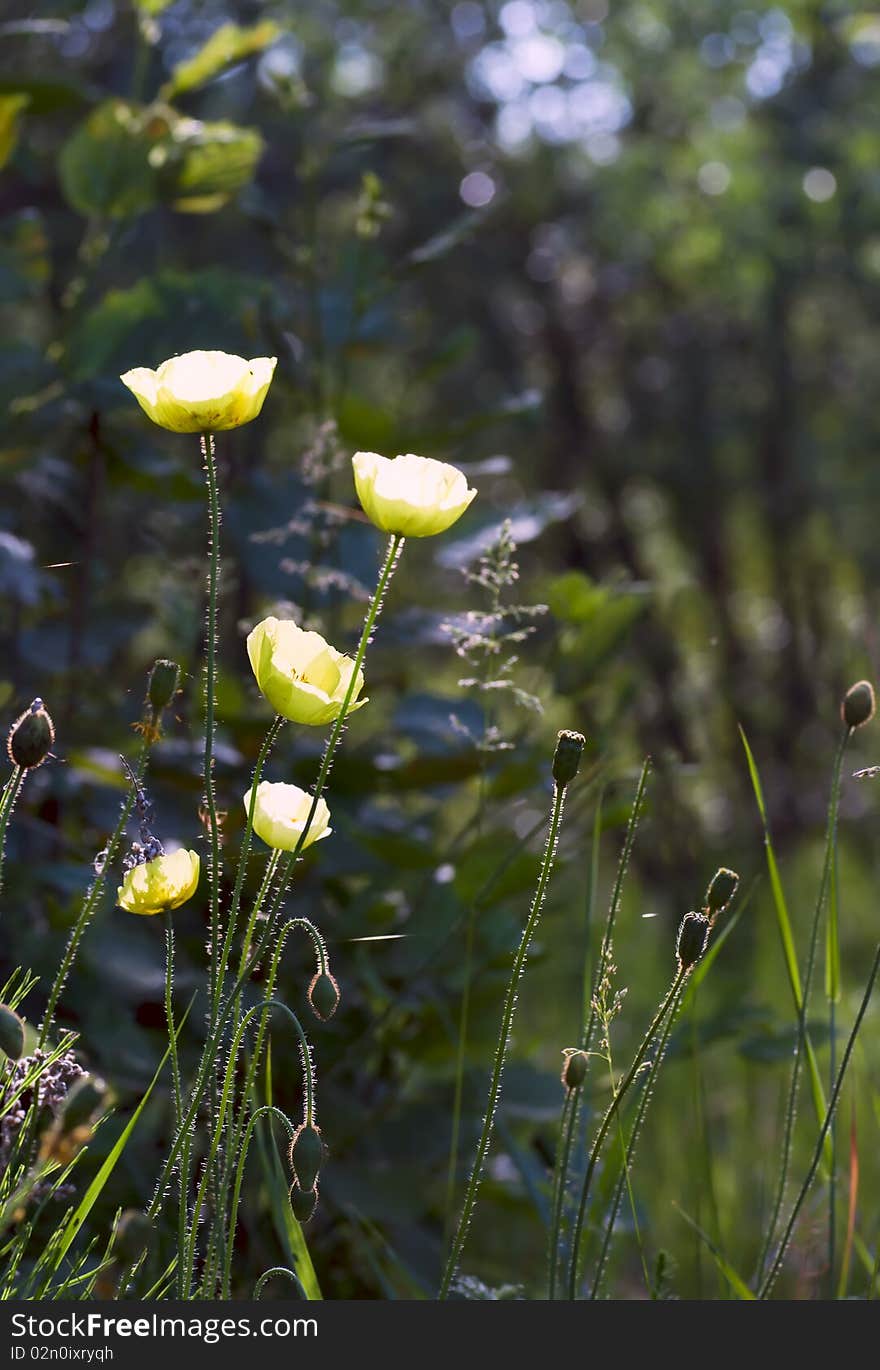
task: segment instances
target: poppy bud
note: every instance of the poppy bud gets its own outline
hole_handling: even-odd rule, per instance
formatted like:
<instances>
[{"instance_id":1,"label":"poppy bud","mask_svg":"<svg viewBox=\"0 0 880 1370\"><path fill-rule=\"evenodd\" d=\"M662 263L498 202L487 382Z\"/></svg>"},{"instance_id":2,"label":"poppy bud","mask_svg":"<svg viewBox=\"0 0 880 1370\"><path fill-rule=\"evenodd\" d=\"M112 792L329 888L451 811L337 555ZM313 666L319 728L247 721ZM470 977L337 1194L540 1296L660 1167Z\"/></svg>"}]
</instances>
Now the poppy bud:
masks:
<instances>
[{"instance_id":1,"label":"poppy bud","mask_svg":"<svg viewBox=\"0 0 880 1370\"><path fill-rule=\"evenodd\" d=\"M726 908L733 898L739 883L739 877L737 873L727 868L720 868L713 877L706 892L704 903L704 908L710 916L718 914Z\"/></svg>"},{"instance_id":2,"label":"poppy bud","mask_svg":"<svg viewBox=\"0 0 880 1370\"><path fill-rule=\"evenodd\" d=\"M553 778L557 785L563 787L570 783L576 776L585 744L585 737L580 733L568 730L561 730L558 734L552 769Z\"/></svg>"},{"instance_id":3,"label":"poppy bud","mask_svg":"<svg viewBox=\"0 0 880 1370\"><path fill-rule=\"evenodd\" d=\"M564 1053L565 1058L561 1076L563 1085L570 1091L580 1087L583 1083L587 1073L588 1059L584 1051L577 1049L567 1049Z\"/></svg>"},{"instance_id":4,"label":"poppy bud","mask_svg":"<svg viewBox=\"0 0 880 1370\"><path fill-rule=\"evenodd\" d=\"M176 662L166 659L157 659L154 664L150 673L148 682L147 699L155 712L160 712L169 705L177 691L179 683L180 669Z\"/></svg>"},{"instance_id":5,"label":"poppy bud","mask_svg":"<svg viewBox=\"0 0 880 1370\"><path fill-rule=\"evenodd\" d=\"M710 926L709 920L702 913L690 912L685 915L680 924L677 937L676 950L680 968L686 971L699 961L705 949Z\"/></svg>"},{"instance_id":6,"label":"poppy bud","mask_svg":"<svg viewBox=\"0 0 880 1370\"><path fill-rule=\"evenodd\" d=\"M860 727L870 721L874 715L875 709L875 695L873 687L866 679L852 685L846 693L841 706L841 714L842 720L848 728L853 729Z\"/></svg>"},{"instance_id":7,"label":"poppy bud","mask_svg":"<svg viewBox=\"0 0 880 1370\"><path fill-rule=\"evenodd\" d=\"M304 1190L295 1182L290 1188L290 1198L291 1208L297 1220L301 1223L309 1221L315 1210L318 1196L316 1187L309 1190Z\"/></svg>"},{"instance_id":8,"label":"poppy bud","mask_svg":"<svg viewBox=\"0 0 880 1370\"><path fill-rule=\"evenodd\" d=\"M24 1050L24 1027L21 1019L12 1009L5 1005L0 1005L0 1047L7 1056L14 1060L20 1059Z\"/></svg>"},{"instance_id":9,"label":"poppy bud","mask_svg":"<svg viewBox=\"0 0 880 1370\"><path fill-rule=\"evenodd\" d=\"M308 997L310 1005L316 1017L322 1021L326 1021L334 1015L340 1001L340 993L338 985L334 977L328 972L318 972L313 978L308 989Z\"/></svg>"},{"instance_id":10,"label":"poppy bud","mask_svg":"<svg viewBox=\"0 0 880 1370\"><path fill-rule=\"evenodd\" d=\"M36 698L28 709L16 720L9 732L7 748L9 757L14 764L25 769L34 769L43 763L48 755L55 739L54 725L40 698Z\"/></svg>"},{"instance_id":11,"label":"poppy bud","mask_svg":"<svg viewBox=\"0 0 880 1370\"><path fill-rule=\"evenodd\" d=\"M305 1191L313 1190L320 1166L323 1159L323 1146L319 1131L311 1125L303 1124L297 1131L290 1147L289 1160L300 1188Z\"/></svg>"}]
</instances>

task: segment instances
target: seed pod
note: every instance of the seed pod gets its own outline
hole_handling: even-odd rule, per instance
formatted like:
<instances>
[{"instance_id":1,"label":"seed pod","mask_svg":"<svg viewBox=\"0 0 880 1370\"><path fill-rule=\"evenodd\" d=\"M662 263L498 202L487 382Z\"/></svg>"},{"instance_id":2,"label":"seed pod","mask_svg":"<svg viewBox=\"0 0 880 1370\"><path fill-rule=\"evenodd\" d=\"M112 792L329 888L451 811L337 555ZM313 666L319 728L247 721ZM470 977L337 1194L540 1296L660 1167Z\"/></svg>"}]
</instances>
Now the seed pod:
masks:
<instances>
[{"instance_id":1,"label":"seed pod","mask_svg":"<svg viewBox=\"0 0 880 1370\"><path fill-rule=\"evenodd\" d=\"M177 663L168 659L157 659L151 670L148 683L147 699L154 711L159 712L169 705L177 691L179 683L180 669Z\"/></svg>"},{"instance_id":2,"label":"seed pod","mask_svg":"<svg viewBox=\"0 0 880 1370\"><path fill-rule=\"evenodd\" d=\"M323 1146L319 1131L314 1127L303 1123L297 1131L290 1147L289 1158L292 1169L301 1189L305 1191L314 1189L315 1183L323 1158Z\"/></svg>"},{"instance_id":3,"label":"seed pod","mask_svg":"<svg viewBox=\"0 0 880 1370\"><path fill-rule=\"evenodd\" d=\"M578 771L585 743L585 737L580 733L568 730L561 730L558 734L552 769L553 778L558 786L564 787L574 779Z\"/></svg>"},{"instance_id":4,"label":"seed pod","mask_svg":"<svg viewBox=\"0 0 880 1370\"><path fill-rule=\"evenodd\" d=\"M86 1075L78 1079L67 1095L59 1116L59 1125L62 1132L69 1133L92 1121L108 1100L109 1090L105 1081L99 1077Z\"/></svg>"},{"instance_id":5,"label":"seed pod","mask_svg":"<svg viewBox=\"0 0 880 1370\"><path fill-rule=\"evenodd\" d=\"M340 994L339 987L334 977L328 972L318 972L313 978L308 989L308 997L310 1005L316 1017L322 1021L326 1021L334 1015L340 1001Z\"/></svg>"},{"instance_id":6,"label":"seed pod","mask_svg":"<svg viewBox=\"0 0 880 1370\"><path fill-rule=\"evenodd\" d=\"M290 1198L291 1208L298 1221L302 1223L309 1221L315 1210L318 1197L317 1186L309 1190L303 1190L295 1181L290 1190Z\"/></svg>"},{"instance_id":7,"label":"seed pod","mask_svg":"<svg viewBox=\"0 0 880 1370\"><path fill-rule=\"evenodd\" d=\"M563 1085L570 1091L581 1086L587 1074L588 1062L587 1054L583 1050L569 1048L563 1053L565 1057L561 1077Z\"/></svg>"},{"instance_id":8,"label":"seed pod","mask_svg":"<svg viewBox=\"0 0 880 1370\"><path fill-rule=\"evenodd\" d=\"M727 868L720 868L713 877L706 892L704 903L704 907L709 916L716 915L725 909L733 898L739 883L739 877L737 873Z\"/></svg>"},{"instance_id":9,"label":"seed pod","mask_svg":"<svg viewBox=\"0 0 880 1370\"><path fill-rule=\"evenodd\" d=\"M113 1238L112 1249L113 1256L128 1264L137 1261L148 1249L151 1244L154 1231L152 1223L142 1211L134 1209L127 1209L122 1214Z\"/></svg>"},{"instance_id":10,"label":"seed pod","mask_svg":"<svg viewBox=\"0 0 880 1370\"><path fill-rule=\"evenodd\" d=\"M875 710L875 695L873 687L869 681L862 680L852 685L846 693L841 706L841 714L842 720L848 728L855 729L867 723L873 718Z\"/></svg>"},{"instance_id":11,"label":"seed pod","mask_svg":"<svg viewBox=\"0 0 880 1370\"><path fill-rule=\"evenodd\" d=\"M55 732L52 720L45 708L42 700L38 697L32 703L29 709L18 718L10 730L7 745L8 755L14 764L25 769L34 769L44 762L50 751L55 739Z\"/></svg>"},{"instance_id":12,"label":"seed pod","mask_svg":"<svg viewBox=\"0 0 880 1370\"><path fill-rule=\"evenodd\" d=\"M697 963L705 950L710 926L709 919L700 913L690 912L683 917L678 930L676 952L681 969L688 969Z\"/></svg>"},{"instance_id":13,"label":"seed pod","mask_svg":"<svg viewBox=\"0 0 880 1370\"><path fill-rule=\"evenodd\" d=\"M0 1005L0 1048L10 1058L14 1060L20 1059L24 1051L24 1027L22 1021L14 1010L5 1005Z\"/></svg>"}]
</instances>

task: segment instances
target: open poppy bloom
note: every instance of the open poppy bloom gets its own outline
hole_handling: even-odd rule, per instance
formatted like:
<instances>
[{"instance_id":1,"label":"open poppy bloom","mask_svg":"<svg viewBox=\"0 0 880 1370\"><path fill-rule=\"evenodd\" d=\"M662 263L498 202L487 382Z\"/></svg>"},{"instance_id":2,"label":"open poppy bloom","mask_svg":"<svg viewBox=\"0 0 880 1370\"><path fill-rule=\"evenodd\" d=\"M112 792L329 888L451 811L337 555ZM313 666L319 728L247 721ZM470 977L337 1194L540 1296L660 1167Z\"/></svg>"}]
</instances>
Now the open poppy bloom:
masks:
<instances>
[{"instance_id":1,"label":"open poppy bloom","mask_svg":"<svg viewBox=\"0 0 880 1370\"><path fill-rule=\"evenodd\" d=\"M195 893L199 882L200 858L196 852L181 849L169 855L164 854L132 867L126 874L122 884L117 891L117 902L120 907L132 913L149 916L173 910L189 900Z\"/></svg>"},{"instance_id":2,"label":"open poppy bloom","mask_svg":"<svg viewBox=\"0 0 880 1370\"><path fill-rule=\"evenodd\" d=\"M354 661L328 644L319 633L302 630L293 620L281 620L270 616L257 625L247 637L247 650L258 686L276 713L295 723L322 726L338 718L354 669ZM358 698L364 682L363 673L359 670L346 713L352 712L368 701Z\"/></svg>"},{"instance_id":3,"label":"open poppy bloom","mask_svg":"<svg viewBox=\"0 0 880 1370\"><path fill-rule=\"evenodd\" d=\"M375 453L359 452L352 458L357 495L365 512L379 530L408 537L426 537L443 532L458 520L471 503L477 491L468 487L464 473L452 465L412 454L399 455L392 460Z\"/></svg>"},{"instance_id":4,"label":"open poppy bloom","mask_svg":"<svg viewBox=\"0 0 880 1370\"><path fill-rule=\"evenodd\" d=\"M253 829L268 846L289 852L295 849L305 828L312 805L313 796L292 784L263 781L258 785L254 812ZM301 850L331 834L330 813L326 803L321 797L317 803L314 815ZM249 813L252 790L248 790L243 797L245 811Z\"/></svg>"},{"instance_id":5,"label":"open poppy bloom","mask_svg":"<svg viewBox=\"0 0 880 1370\"><path fill-rule=\"evenodd\" d=\"M263 357L249 360L219 351L194 351L167 359L155 370L137 367L121 376L122 382L130 389L149 418L159 426L178 433L208 433L234 428L250 421L259 415L276 367L276 359Z\"/></svg>"}]
</instances>

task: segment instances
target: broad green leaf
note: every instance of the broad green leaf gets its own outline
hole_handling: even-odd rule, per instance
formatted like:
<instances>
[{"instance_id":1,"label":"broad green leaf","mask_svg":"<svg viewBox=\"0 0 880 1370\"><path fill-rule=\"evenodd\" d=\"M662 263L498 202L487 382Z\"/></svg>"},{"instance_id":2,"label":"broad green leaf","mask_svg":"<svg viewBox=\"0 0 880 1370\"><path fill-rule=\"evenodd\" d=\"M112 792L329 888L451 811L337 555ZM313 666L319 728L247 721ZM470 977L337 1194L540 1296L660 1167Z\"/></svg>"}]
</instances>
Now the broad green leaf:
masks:
<instances>
[{"instance_id":1,"label":"broad green leaf","mask_svg":"<svg viewBox=\"0 0 880 1370\"><path fill-rule=\"evenodd\" d=\"M279 36L280 29L274 22L266 20L250 28L243 28L233 23L222 24L193 57L179 64L173 69L170 80L161 88L161 97L166 99L205 84L227 67L265 49Z\"/></svg>"},{"instance_id":2,"label":"broad green leaf","mask_svg":"<svg viewBox=\"0 0 880 1370\"><path fill-rule=\"evenodd\" d=\"M196 213L213 212L222 207L232 195L252 180L264 146L262 138L256 131L227 122L205 123L194 120L180 120L175 127L175 144L179 158L173 181L173 205L178 211Z\"/></svg>"}]
</instances>

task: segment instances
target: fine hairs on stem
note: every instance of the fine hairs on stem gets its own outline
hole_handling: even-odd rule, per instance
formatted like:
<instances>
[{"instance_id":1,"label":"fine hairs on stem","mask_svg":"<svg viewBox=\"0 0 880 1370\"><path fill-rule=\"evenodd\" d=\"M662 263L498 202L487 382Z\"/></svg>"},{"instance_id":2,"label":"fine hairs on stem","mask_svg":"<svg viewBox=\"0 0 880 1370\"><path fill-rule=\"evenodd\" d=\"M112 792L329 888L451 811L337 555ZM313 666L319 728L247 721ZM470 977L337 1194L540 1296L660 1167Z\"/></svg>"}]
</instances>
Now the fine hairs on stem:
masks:
<instances>
[{"instance_id":1,"label":"fine hairs on stem","mask_svg":"<svg viewBox=\"0 0 880 1370\"><path fill-rule=\"evenodd\" d=\"M605 924L600 953L589 998L589 1010L585 999L583 1010L586 1021L583 1027L580 1045L588 1060L597 1025L597 994L608 968L616 920L644 800L652 758L646 757L643 763L630 812ZM548 1296L552 1301L556 1297L563 1220L572 1147L583 1086L579 1086L566 1097L560 1126L561 1146L557 1148L548 1250ZM591 884L595 887L599 832L597 827L594 831Z\"/></svg>"},{"instance_id":2,"label":"fine hairs on stem","mask_svg":"<svg viewBox=\"0 0 880 1370\"><path fill-rule=\"evenodd\" d=\"M203 1201L210 1175L215 1175L219 1186L219 1175L214 1164L221 1143L222 1129L216 1127L218 1117L226 1118L229 1101L220 1091L220 1081L214 1077L214 1067L226 1037L226 1024L235 1013L241 991L253 970L259 963L276 929L277 916L293 867L306 839L331 768L334 753L342 734L346 715L387 588L398 563L404 542L403 536L393 534L390 538L375 590L368 607L347 691L325 747L308 815L295 847L281 863L270 863L269 871L280 870L274 895L266 912L263 929L240 969L235 981L224 995L219 994L217 1011L203 1049L189 1103L181 1117L147 1211L149 1217L154 1220L163 1205L169 1182L180 1157L180 1223L183 1228L187 1221L186 1199L192 1162L195 1121L204 1091L210 1080L215 1079L217 1091L213 1113L215 1130L199 1189ZM191 1255L178 1272L179 1289L185 1288L194 1259L198 1222L202 1209L200 1200L191 1215L192 1239L185 1248ZM256 1012L265 1013L268 1001L263 1001L244 1017L235 1029L235 1041L240 1041L241 1026ZM255 912L248 922L248 939L257 921ZM265 883L257 901L264 898Z\"/></svg>"},{"instance_id":3,"label":"fine hairs on stem","mask_svg":"<svg viewBox=\"0 0 880 1370\"><path fill-rule=\"evenodd\" d=\"M475 1205L483 1168L490 1143L500 1095L504 1063L510 1039L515 1012L519 982L524 970L530 944L539 921L548 888L558 841L567 786L576 775L585 740L581 734L561 731L554 756L553 771L554 786L549 826L537 882L528 916L514 960L507 988L482 1129L459 1220L443 1273L438 1297L441 1301L448 1297L460 1260Z\"/></svg>"}]
</instances>

